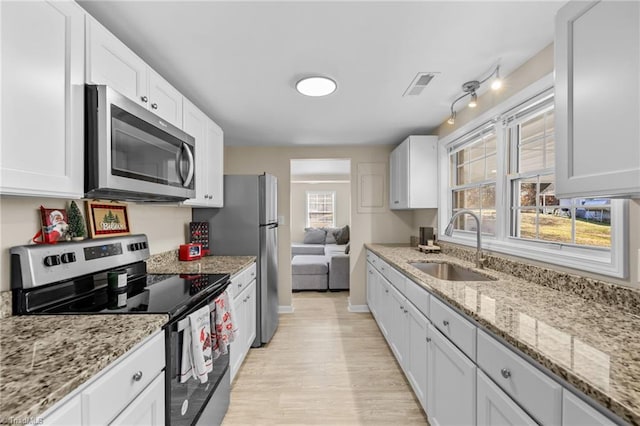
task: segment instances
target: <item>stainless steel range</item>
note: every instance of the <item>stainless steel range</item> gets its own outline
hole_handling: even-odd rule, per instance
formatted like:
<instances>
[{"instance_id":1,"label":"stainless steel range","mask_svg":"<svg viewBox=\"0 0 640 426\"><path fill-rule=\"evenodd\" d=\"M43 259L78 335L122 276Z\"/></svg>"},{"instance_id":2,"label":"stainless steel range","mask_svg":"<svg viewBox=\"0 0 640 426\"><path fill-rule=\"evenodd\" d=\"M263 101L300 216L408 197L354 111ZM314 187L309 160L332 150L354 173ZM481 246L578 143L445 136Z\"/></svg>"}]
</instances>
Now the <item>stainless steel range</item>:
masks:
<instances>
[{"instance_id":1,"label":"stainless steel range","mask_svg":"<svg viewBox=\"0 0 640 426\"><path fill-rule=\"evenodd\" d=\"M215 360L213 370L204 384L194 379L183 383L179 380L183 335L188 323L188 315L206 305L215 310L214 300L225 291L229 283L229 274L147 274L145 260L149 258L149 249L146 234L50 245L30 245L11 248L11 281L13 297L13 310L15 315L64 314L84 315L115 314L141 315L162 313L168 315L168 320L164 327L166 342L165 396L167 425L180 425L219 424L226 413L229 402L229 355L222 355Z\"/></svg>"}]
</instances>

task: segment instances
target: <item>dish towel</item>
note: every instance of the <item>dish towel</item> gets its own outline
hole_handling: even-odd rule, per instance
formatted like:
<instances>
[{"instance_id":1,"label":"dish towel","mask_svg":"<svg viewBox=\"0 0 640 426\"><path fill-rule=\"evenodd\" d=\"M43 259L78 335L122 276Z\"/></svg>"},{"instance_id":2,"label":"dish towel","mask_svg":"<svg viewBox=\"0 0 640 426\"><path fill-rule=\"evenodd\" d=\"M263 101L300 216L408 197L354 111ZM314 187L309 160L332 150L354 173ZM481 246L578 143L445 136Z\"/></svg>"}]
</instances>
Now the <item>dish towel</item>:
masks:
<instances>
[{"instance_id":1,"label":"dish towel","mask_svg":"<svg viewBox=\"0 0 640 426\"><path fill-rule=\"evenodd\" d=\"M211 313L213 323L216 331L212 333L214 342L212 343L214 360L221 355L228 353L228 344L234 341L239 333L235 320L235 313L229 288L215 300L215 311Z\"/></svg>"},{"instance_id":2,"label":"dish towel","mask_svg":"<svg viewBox=\"0 0 640 426\"><path fill-rule=\"evenodd\" d=\"M210 309L208 305L187 316L189 319L189 324L183 333L183 344L181 365L180 384L188 381L191 377L196 378L202 383L208 382L208 373L212 371L213 363L211 341L211 332Z\"/></svg>"}]
</instances>

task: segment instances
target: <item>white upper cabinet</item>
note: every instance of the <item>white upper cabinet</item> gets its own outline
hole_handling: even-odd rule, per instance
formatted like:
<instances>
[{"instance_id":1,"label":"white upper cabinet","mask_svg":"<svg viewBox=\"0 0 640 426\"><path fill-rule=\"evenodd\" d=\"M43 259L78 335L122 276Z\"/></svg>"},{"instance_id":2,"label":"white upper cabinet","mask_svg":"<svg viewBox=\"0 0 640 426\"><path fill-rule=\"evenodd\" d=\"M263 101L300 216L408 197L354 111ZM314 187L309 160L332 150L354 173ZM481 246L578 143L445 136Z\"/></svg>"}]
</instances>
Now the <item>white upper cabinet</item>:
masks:
<instances>
[{"instance_id":1,"label":"white upper cabinet","mask_svg":"<svg viewBox=\"0 0 640 426\"><path fill-rule=\"evenodd\" d=\"M185 204L197 207L223 207L223 130L218 126L188 100L184 99L183 124L183 130L196 139L196 198L186 200Z\"/></svg>"},{"instance_id":2,"label":"white upper cabinet","mask_svg":"<svg viewBox=\"0 0 640 426\"><path fill-rule=\"evenodd\" d=\"M106 84L125 96L136 102L177 127L182 128L182 120L183 98L181 94L124 44L93 18L87 15L86 36L86 82L92 84Z\"/></svg>"},{"instance_id":3,"label":"white upper cabinet","mask_svg":"<svg viewBox=\"0 0 640 426\"><path fill-rule=\"evenodd\" d=\"M630 197L640 195L640 3L620 1L585 2L571 1L560 10L556 17L555 60L556 146L556 197L568 198L573 197L604 196Z\"/></svg>"},{"instance_id":4,"label":"white upper cabinet","mask_svg":"<svg viewBox=\"0 0 640 426\"><path fill-rule=\"evenodd\" d=\"M392 151L390 158L390 209L397 209L437 208L437 191L438 187L437 174L437 136L410 136Z\"/></svg>"},{"instance_id":5,"label":"white upper cabinet","mask_svg":"<svg viewBox=\"0 0 640 426\"><path fill-rule=\"evenodd\" d=\"M1 93L2 115L0 165L0 193L4 194L74 198L81 198L83 194L84 96L84 11L72 1L35 2L0 2L1 28L1 70L2 76Z\"/></svg>"}]
</instances>

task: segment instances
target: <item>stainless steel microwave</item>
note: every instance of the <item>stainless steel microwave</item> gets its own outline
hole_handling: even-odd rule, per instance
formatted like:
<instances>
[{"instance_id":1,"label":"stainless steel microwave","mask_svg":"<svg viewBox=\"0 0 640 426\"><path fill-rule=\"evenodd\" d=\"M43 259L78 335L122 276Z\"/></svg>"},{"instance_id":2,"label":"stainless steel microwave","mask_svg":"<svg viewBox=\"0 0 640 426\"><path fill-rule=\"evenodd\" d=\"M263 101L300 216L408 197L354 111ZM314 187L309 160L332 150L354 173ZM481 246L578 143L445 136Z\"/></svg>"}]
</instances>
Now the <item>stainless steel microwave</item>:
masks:
<instances>
[{"instance_id":1,"label":"stainless steel microwave","mask_svg":"<svg viewBox=\"0 0 640 426\"><path fill-rule=\"evenodd\" d=\"M194 138L156 115L105 85L85 85L85 192L87 198L105 198L113 200L150 201L179 201L195 197L195 169Z\"/></svg>"}]
</instances>

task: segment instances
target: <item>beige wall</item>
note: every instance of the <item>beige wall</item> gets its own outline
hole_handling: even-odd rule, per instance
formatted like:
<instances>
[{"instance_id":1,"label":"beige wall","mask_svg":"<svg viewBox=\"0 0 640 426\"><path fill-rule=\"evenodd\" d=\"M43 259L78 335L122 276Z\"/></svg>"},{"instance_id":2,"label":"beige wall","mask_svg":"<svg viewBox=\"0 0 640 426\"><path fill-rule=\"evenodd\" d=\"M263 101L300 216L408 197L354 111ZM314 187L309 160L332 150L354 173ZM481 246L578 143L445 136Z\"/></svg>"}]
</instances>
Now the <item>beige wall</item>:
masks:
<instances>
[{"instance_id":1,"label":"beige wall","mask_svg":"<svg viewBox=\"0 0 640 426\"><path fill-rule=\"evenodd\" d=\"M290 233L291 241L296 242L302 242L304 238L304 229L306 226L306 195L307 191L335 191L335 227L340 227L350 224L350 199L351 187L350 182L341 182L339 183L320 183L316 184L310 183L291 183L291 206Z\"/></svg>"},{"instance_id":2,"label":"beige wall","mask_svg":"<svg viewBox=\"0 0 640 426\"><path fill-rule=\"evenodd\" d=\"M46 207L65 208L69 200L46 198L18 197L10 197L2 196L0 200L0 244L1 248L0 291L10 290L10 261L9 248L18 245L29 244L33 235L40 229L39 208L42 204ZM147 233L152 254L175 249L181 244L185 242L188 231L188 224L191 220L191 207L161 206L149 204L138 204L128 203L128 209L132 233Z\"/></svg>"},{"instance_id":3,"label":"beige wall","mask_svg":"<svg viewBox=\"0 0 640 426\"><path fill-rule=\"evenodd\" d=\"M278 214L288 216L291 210L290 191L290 160L297 158L351 158L352 177L356 175L359 163L381 163L388 164L389 154L394 146L357 146L324 147L225 147L225 174L254 174L268 172L278 177ZM417 233L413 228L413 211L391 211L387 209L380 213L358 213L356 209L352 209L350 221L351 235L351 250L350 265L351 269L350 294L350 304L355 305L366 305L365 280L365 254L362 245L367 242L409 242L409 236ZM290 242L291 238L290 217L286 217L286 225L278 227L279 251L279 305L284 306L291 306ZM358 191L356 179L352 179L351 184L352 199L356 198ZM388 188L388 174L386 183Z\"/></svg>"}]
</instances>

